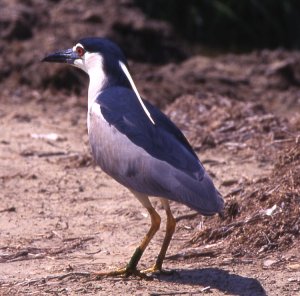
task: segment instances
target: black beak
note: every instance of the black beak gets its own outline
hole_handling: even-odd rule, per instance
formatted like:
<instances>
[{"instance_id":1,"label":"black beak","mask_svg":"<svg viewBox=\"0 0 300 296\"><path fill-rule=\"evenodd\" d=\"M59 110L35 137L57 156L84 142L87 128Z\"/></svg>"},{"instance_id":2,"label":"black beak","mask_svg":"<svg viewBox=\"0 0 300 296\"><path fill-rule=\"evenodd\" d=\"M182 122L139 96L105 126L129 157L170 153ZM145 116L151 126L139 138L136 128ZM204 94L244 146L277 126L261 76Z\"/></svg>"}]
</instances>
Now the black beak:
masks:
<instances>
[{"instance_id":1,"label":"black beak","mask_svg":"<svg viewBox=\"0 0 300 296\"><path fill-rule=\"evenodd\" d=\"M54 53L49 55L42 59L42 62L48 62L65 63L74 64L74 62L75 60L80 58L76 52L74 52L72 48L70 49L69 49L57 52Z\"/></svg>"}]
</instances>

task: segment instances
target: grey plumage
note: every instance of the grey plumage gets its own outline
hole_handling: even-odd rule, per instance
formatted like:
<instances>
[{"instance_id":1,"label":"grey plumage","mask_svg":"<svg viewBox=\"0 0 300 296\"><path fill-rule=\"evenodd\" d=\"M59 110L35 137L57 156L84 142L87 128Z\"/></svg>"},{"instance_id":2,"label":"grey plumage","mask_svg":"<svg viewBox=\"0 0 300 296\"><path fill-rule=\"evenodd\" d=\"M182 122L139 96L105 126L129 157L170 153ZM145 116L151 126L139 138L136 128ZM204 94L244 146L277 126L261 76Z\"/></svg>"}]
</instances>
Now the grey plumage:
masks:
<instances>
[{"instance_id":1,"label":"grey plumage","mask_svg":"<svg viewBox=\"0 0 300 296\"><path fill-rule=\"evenodd\" d=\"M217 212L221 212L223 208L223 200L197 157L182 134L165 115L153 106L147 105L156 123L154 126L142 111L133 91L122 87L115 87L104 91L98 96L90 116L90 142L95 160L104 171L126 187L135 191L143 193L149 196L157 196L183 203L205 215L211 215Z\"/></svg>"},{"instance_id":2,"label":"grey plumage","mask_svg":"<svg viewBox=\"0 0 300 296\"><path fill-rule=\"evenodd\" d=\"M100 276L133 275L145 276L145 273L161 271L163 262L176 225L176 221L171 212L168 200L172 200L183 203L205 215L211 215L222 212L224 205L222 197L214 186L212 181L195 153L185 137L170 119L155 107L141 98L129 73L126 59L120 48L111 41L101 38L83 38L73 48L51 54L44 58L43 61L50 62L62 62L71 64L85 71L89 76L90 80L88 94L88 116L87 120L89 139L93 156L96 162L105 172L130 190L148 211L151 219L151 226L148 232L133 254L127 266L112 272L99 272ZM156 261L153 267L141 273L137 269L137 265L144 251L159 228L161 219L149 200L149 196L159 196L167 217L165 237Z\"/></svg>"}]
</instances>

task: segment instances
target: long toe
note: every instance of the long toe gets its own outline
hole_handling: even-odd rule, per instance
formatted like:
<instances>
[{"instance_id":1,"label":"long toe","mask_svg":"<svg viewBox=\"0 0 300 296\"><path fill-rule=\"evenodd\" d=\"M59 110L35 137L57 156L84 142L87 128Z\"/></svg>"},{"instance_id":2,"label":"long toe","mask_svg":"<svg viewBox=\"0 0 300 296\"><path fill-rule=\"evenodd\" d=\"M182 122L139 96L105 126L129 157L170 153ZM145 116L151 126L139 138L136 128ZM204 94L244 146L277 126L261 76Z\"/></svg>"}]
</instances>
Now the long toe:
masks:
<instances>
[{"instance_id":1,"label":"long toe","mask_svg":"<svg viewBox=\"0 0 300 296\"><path fill-rule=\"evenodd\" d=\"M141 273L148 275L148 274L155 275L160 275L158 274L167 275L172 275L176 272L173 270L168 270L162 269L160 266L159 268L156 264L152 267L141 271Z\"/></svg>"},{"instance_id":2,"label":"long toe","mask_svg":"<svg viewBox=\"0 0 300 296\"><path fill-rule=\"evenodd\" d=\"M97 280L98 279L105 277L119 277L117 276L125 277L134 276L142 278L142 279L151 280L152 278L145 273L143 273L136 269L133 269L126 267L118 269L111 271L105 272L97 272L93 273L93 274Z\"/></svg>"}]
</instances>

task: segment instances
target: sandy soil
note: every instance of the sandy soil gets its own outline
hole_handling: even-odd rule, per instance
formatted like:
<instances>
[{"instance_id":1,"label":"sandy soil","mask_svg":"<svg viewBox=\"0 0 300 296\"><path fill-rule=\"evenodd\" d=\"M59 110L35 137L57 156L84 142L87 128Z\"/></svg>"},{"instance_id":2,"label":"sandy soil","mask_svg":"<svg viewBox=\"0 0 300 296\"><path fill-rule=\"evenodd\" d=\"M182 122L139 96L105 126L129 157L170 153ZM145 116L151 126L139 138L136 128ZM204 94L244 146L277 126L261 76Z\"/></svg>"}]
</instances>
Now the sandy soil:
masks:
<instances>
[{"instance_id":1,"label":"sandy soil","mask_svg":"<svg viewBox=\"0 0 300 296\"><path fill-rule=\"evenodd\" d=\"M22 3L5 1L6 14L0 18L0 22L6 29L1 32L1 54L7 58L0 60L0 127L0 295L284 295L300 295L300 255L299 248L300 226L300 102L299 96L300 72L300 53L282 50L254 52L242 55L227 54L214 57L199 55L183 59L184 48L177 47L175 36L167 24L149 19L127 1L86 1L96 6L98 10L85 9L87 4L78 2L76 9L68 9L68 1L32 1ZM175 271L170 275L157 275L150 281L133 277L96 279L91 274L96 271L105 271L124 266L149 227L149 218L145 210L126 189L115 182L94 165L89 150L86 126L86 92L87 78L76 70L59 65L51 67L37 62L46 52L72 45L75 34L112 36L125 48L129 56L133 75L141 93L163 109L185 133L226 200L225 218L204 218L181 204L171 203L178 224L165 261L165 268ZM153 264L163 239L165 216L160 204L153 201L163 219L161 230L154 238L141 260L139 267L143 270ZM146 61L147 54L141 48L145 32L150 30L156 38L152 59ZM66 30L61 18L75 25ZM29 35L24 39L17 37L20 31ZM78 13L83 12L81 20L77 22ZM27 31L20 30L20 23ZM96 18L105 14L110 17Z\"/></svg>"},{"instance_id":2,"label":"sandy soil","mask_svg":"<svg viewBox=\"0 0 300 296\"><path fill-rule=\"evenodd\" d=\"M159 276L152 281L147 281L133 278L125 279L120 278L95 280L85 276L85 272L107 270L124 265L149 226L149 218L146 212L128 191L106 176L96 167L92 165L87 141L84 108L78 107L77 99L73 97L62 104L44 104L42 98L17 107L13 104L1 105L1 126L5 126L0 138L1 148L1 214L0 218L1 232L1 291L3 295L42 295L46 294L69 295L87 294L92 295L175 295L186 294L195 295L207 292L212 295L297 295L299 291L300 262L297 246L285 253L272 253L260 258L240 258L219 250L224 242L205 245L191 246L190 240L199 230L202 220L200 216L184 218L192 212L184 206L177 204L172 205L175 216L180 220L169 250L169 255L164 267L176 270L176 274L169 276ZM223 175L233 180L238 176L249 179L265 176L268 172L265 167L261 168L255 160L247 161L247 165L242 165L243 160L237 158L230 153L220 155L217 148L201 155L202 160L220 183ZM141 261L141 268L146 268L152 263L162 241L163 229L154 239ZM57 135L57 140L42 139L36 137L53 133ZM220 164L211 166L212 159Z\"/></svg>"}]
</instances>

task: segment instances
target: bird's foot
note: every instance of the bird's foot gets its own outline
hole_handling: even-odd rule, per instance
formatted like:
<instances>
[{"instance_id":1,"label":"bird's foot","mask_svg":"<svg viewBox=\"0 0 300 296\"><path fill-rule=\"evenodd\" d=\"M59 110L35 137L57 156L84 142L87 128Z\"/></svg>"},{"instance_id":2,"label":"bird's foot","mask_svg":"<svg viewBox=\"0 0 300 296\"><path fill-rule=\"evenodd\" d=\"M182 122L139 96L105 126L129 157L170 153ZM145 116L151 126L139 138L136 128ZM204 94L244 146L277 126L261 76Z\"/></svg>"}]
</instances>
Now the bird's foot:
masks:
<instances>
[{"instance_id":1,"label":"bird's foot","mask_svg":"<svg viewBox=\"0 0 300 296\"><path fill-rule=\"evenodd\" d=\"M165 270L160 267L159 266L155 264L153 267L143 270L140 272L142 273L146 275L146 274L159 275L159 274L164 275L172 275L176 272L173 270Z\"/></svg>"},{"instance_id":2,"label":"bird's foot","mask_svg":"<svg viewBox=\"0 0 300 296\"><path fill-rule=\"evenodd\" d=\"M105 272L97 272L93 273L96 279L100 279L102 277L116 277L121 276L125 277L134 276L139 277L143 279L150 280L153 278L140 271L135 268L124 267L116 270Z\"/></svg>"}]
</instances>

